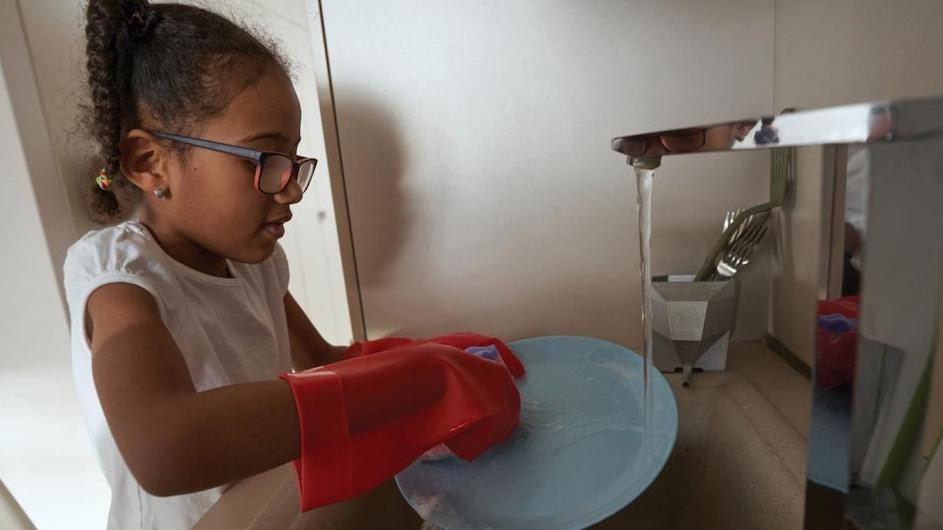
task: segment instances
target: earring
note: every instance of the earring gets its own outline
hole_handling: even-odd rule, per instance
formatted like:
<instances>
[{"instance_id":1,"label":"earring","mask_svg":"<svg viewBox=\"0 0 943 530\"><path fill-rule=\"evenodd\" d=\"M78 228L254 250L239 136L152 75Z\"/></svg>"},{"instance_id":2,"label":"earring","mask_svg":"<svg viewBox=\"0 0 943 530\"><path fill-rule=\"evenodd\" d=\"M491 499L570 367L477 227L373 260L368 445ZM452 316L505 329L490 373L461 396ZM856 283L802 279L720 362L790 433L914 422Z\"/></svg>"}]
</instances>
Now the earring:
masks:
<instances>
[{"instance_id":1,"label":"earring","mask_svg":"<svg viewBox=\"0 0 943 530\"><path fill-rule=\"evenodd\" d=\"M168 195L168 191L166 187L159 187L153 190L153 192L156 197L160 199L160 198L164 198Z\"/></svg>"}]
</instances>

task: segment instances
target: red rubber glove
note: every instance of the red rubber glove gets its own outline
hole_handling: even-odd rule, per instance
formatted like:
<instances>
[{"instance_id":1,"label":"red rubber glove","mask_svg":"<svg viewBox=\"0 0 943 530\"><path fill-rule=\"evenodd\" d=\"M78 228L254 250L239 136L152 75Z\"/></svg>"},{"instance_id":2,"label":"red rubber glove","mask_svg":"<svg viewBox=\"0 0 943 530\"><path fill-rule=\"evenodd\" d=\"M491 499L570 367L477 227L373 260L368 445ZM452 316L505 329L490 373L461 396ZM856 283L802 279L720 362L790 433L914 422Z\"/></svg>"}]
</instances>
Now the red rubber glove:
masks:
<instances>
[{"instance_id":1,"label":"red rubber glove","mask_svg":"<svg viewBox=\"0 0 943 530\"><path fill-rule=\"evenodd\" d=\"M351 498L366 492L388 480L429 449L441 443L466 460L472 460L493 445L506 441L519 423L520 397L507 368L498 363L470 355L458 348L426 341L365 355L303 372L281 375L290 384L297 404L301 435L301 457L295 461L302 511Z\"/></svg>"},{"instance_id":2,"label":"red rubber glove","mask_svg":"<svg viewBox=\"0 0 943 530\"><path fill-rule=\"evenodd\" d=\"M430 343L449 345L463 350L473 346L482 346L495 345L505 365L515 378L523 376L525 372L524 366L505 343L499 339L485 336L471 332L460 332L424 340L417 340L399 337L390 337L369 341L358 342L349 347L345 353L346 358L363 356L407 346Z\"/></svg>"}]
</instances>

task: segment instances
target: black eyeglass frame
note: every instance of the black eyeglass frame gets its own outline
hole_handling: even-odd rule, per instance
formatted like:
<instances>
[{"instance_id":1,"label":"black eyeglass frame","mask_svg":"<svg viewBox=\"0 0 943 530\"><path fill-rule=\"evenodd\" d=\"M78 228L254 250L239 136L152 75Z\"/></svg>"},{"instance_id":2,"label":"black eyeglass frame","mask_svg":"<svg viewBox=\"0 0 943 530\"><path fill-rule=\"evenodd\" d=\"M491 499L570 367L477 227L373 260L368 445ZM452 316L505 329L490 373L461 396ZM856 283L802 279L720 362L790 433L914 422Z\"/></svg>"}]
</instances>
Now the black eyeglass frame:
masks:
<instances>
[{"instance_id":1,"label":"black eyeglass frame","mask_svg":"<svg viewBox=\"0 0 943 530\"><path fill-rule=\"evenodd\" d=\"M292 180L296 181L304 164L313 164L310 177L301 188L303 194L311 183L318 162L317 158L299 157L295 159L283 153L268 151L261 151L239 146L176 134L148 130L147 132L156 137L199 147L247 159L256 162L254 181L255 188L260 192L267 195L275 195L284 191ZM261 177L263 165L267 159L277 156L286 159L292 164L290 175L281 185L280 189L274 192L263 190L261 186Z\"/></svg>"}]
</instances>

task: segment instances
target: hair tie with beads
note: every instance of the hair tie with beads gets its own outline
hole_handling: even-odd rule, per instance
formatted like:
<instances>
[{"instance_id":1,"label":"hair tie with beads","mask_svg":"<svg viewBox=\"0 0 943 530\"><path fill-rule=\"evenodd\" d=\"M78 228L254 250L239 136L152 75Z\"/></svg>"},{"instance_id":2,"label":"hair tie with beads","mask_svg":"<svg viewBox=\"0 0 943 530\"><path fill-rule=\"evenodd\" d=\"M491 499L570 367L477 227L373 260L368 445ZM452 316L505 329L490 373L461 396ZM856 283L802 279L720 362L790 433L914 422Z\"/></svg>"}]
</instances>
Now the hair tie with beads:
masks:
<instances>
[{"instance_id":1,"label":"hair tie with beads","mask_svg":"<svg viewBox=\"0 0 943 530\"><path fill-rule=\"evenodd\" d=\"M95 179L96 183L101 190L105 191L109 191L113 181L106 173L106 169L102 168L99 174Z\"/></svg>"}]
</instances>

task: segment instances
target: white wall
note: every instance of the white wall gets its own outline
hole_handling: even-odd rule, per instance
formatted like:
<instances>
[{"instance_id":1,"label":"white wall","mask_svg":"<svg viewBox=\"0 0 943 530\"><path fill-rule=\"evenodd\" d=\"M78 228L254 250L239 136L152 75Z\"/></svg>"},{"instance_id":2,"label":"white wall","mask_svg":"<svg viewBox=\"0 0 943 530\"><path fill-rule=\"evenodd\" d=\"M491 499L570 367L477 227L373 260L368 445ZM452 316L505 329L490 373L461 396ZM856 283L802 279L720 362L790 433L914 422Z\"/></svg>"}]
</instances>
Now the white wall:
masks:
<instances>
[{"instance_id":1,"label":"white wall","mask_svg":"<svg viewBox=\"0 0 943 530\"><path fill-rule=\"evenodd\" d=\"M787 106L806 108L864 101L943 94L943 33L939 30L943 17L943 3L937 0L899 0L892 2L881 0L776 0L776 22L775 101L777 109Z\"/></svg>"},{"instance_id":2,"label":"white wall","mask_svg":"<svg viewBox=\"0 0 943 530\"><path fill-rule=\"evenodd\" d=\"M0 199L0 240L3 248L0 263L0 338L0 427L0 478L38 528L102 528L107 504L107 488L96 465L73 390L69 358L68 325L59 283L62 246L49 248L72 238L72 225L66 213L68 209L57 168L50 155L51 149L17 7L13 2L1 2L0 7L0 153L6 180Z\"/></svg>"},{"instance_id":3,"label":"white wall","mask_svg":"<svg viewBox=\"0 0 943 530\"><path fill-rule=\"evenodd\" d=\"M597 336L637 347L641 343L635 184L624 158L609 150L611 136L741 116L759 116L772 110L773 2L748 0L691 1L506 2L322 0L339 131L368 336L401 333L418 336L469 328L511 339L544 334L577 334ZM670 159L656 177L654 201L654 272L694 272L718 233L724 210L764 202L768 196L768 154L732 157L712 155ZM741 329L757 337L765 332L766 286L764 281Z\"/></svg>"},{"instance_id":4,"label":"white wall","mask_svg":"<svg viewBox=\"0 0 943 530\"><path fill-rule=\"evenodd\" d=\"M0 527L9 530L31 530L36 528L23 511L19 504L0 481Z\"/></svg>"},{"instance_id":5,"label":"white wall","mask_svg":"<svg viewBox=\"0 0 943 530\"><path fill-rule=\"evenodd\" d=\"M943 3L936 0L903 0L892 2L877 0L776 0L775 106L777 110L787 107L810 108L864 101L943 94L943 34L938 27L943 19ZM825 209L818 199L823 179L821 150L800 150L797 179L799 200L784 213L791 247L774 267L774 280L771 321L771 332L802 359L812 362L815 299L824 281L818 266L822 243L822 217Z\"/></svg>"}]
</instances>

